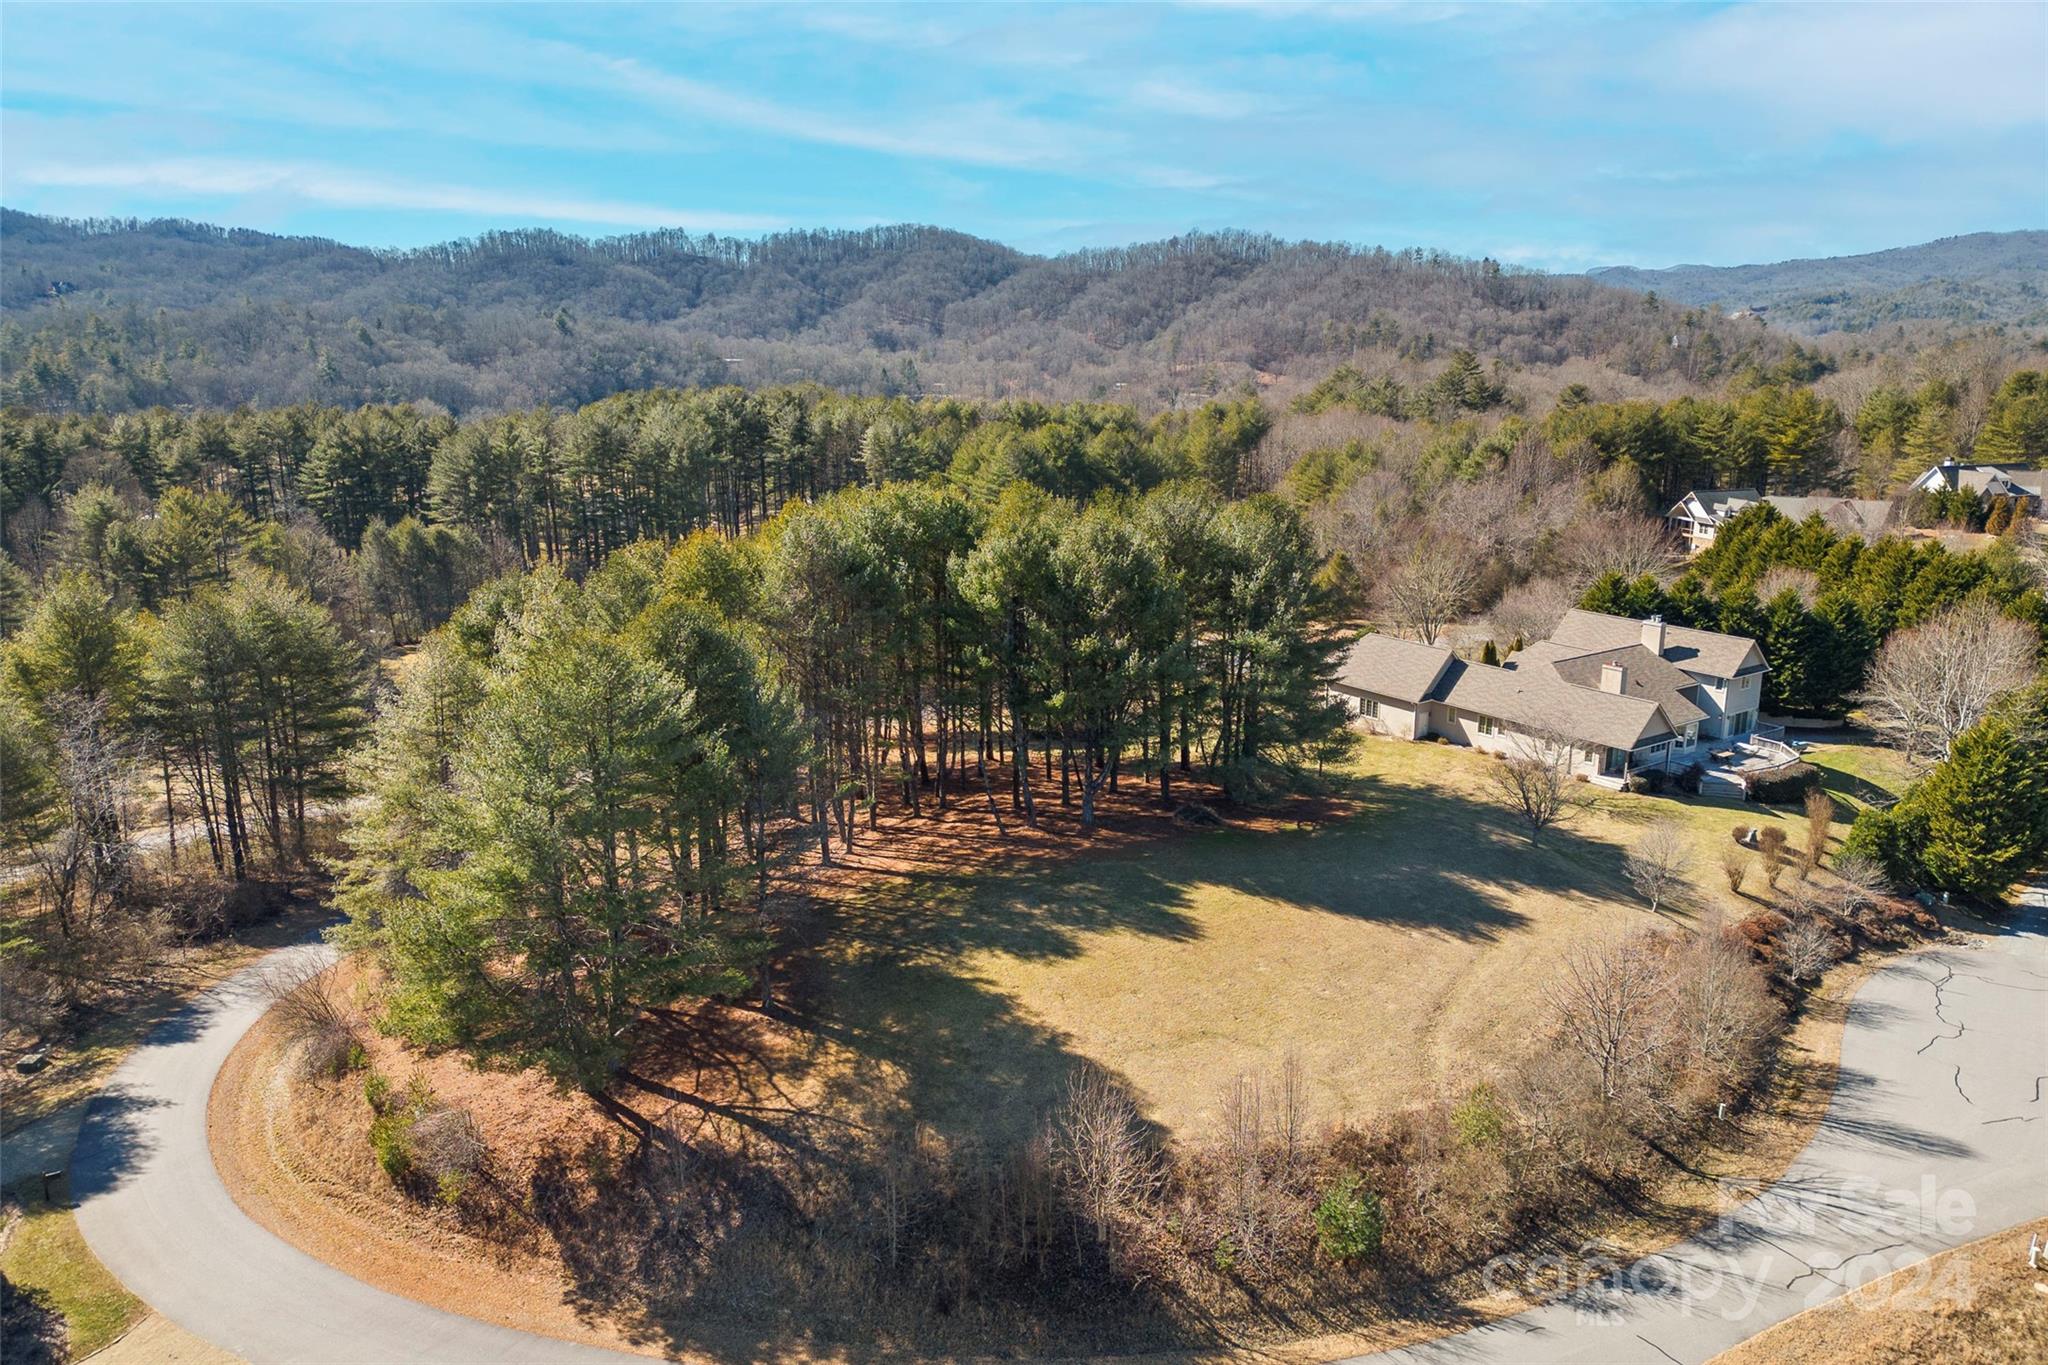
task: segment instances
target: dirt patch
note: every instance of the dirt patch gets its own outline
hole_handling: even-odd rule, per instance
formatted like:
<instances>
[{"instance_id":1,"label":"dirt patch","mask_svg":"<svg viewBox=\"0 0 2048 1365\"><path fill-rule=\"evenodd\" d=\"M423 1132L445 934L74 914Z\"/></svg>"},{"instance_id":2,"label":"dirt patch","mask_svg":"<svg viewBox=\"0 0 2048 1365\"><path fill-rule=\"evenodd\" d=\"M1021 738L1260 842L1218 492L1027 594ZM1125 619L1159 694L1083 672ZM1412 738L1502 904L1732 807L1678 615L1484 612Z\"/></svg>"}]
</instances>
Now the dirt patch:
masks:
<instances>
[{"instance_id":1,"label":"dirt patch","mask_svg":"<svg viewBox=\"0 0 2048 1365\"><path fill-rule=\"evenodd\" d=\"M117 1341L90 1357L94 1365L241 1365L241 1358L194 1336L166 1318L151 1312Z\"/></svg>"}]
</instances>

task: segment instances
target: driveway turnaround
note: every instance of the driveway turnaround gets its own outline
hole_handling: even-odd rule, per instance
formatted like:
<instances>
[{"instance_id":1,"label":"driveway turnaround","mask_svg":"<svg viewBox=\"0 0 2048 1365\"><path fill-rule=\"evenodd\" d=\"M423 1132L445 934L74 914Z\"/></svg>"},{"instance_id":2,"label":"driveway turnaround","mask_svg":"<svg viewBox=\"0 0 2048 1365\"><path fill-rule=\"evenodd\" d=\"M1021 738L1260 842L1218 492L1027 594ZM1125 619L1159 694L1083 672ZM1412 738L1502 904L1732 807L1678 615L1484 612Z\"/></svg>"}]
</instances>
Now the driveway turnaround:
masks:
<instances>
[{"instance_id":1,"label":"driveway turnaround","mask_svg":"<svg viewBox=\"0 0 2048 1365\"><path fill-rule=\"evenodd\" d=\"M1864 984L1850 1007L1836 1092L1814 1138L1783 1178L1691 1239L1523 1313L1446 1338L1364 1358L1376 1365L1466 1365L1471 1362L1640 1362L1694 1365L1790 1316L1943 1250L2048 1212L2048 889L2035 887L2009 933L1920 951L1885 967ZM1492 1282L1505 1290L1556 1286L1557 1266L1510 1255L1491 1267Z\"/></svg>"},{"instance_id":2,"label":"driveway turnaround","mask_svg":"<svg viewBox=\"0 0 2048 1365\"><path fill-rule=\"evenodd\" d=\"M1697 1236L1528 1312L1462 1334L1369 1358L1377 1364L1572 1361L1698 1363L1781 1320L1899 1267L2048 1211L2048 887L2036 889L2009 933L1921 951L1881 969L1854 997L1845 1031L1837 1089L1816 1136L1783 1178ZM523 1333L440 1311L367 1286L291 1247L241 1213L217 1177L206 1136L206 1108L213 1080L236 1043L266 1008L262 971L328 951L314 945L283 950L203 996L162 1025L123 1065L86 1114L72 1168L80 1228L100 1260L137 1295L188 1331L255 1362L619 1362L645 1359ZM1553 1285L1551 1266L1505 1256L1490 1271L1503 1290Z\"/></svg>"},{"instance_id":3,"label":"driveway turnaround","mask_svg":"<svg viewBox=\"0 0 2048 1365\"><path fill-rule=\"evenodd\" d=\"M206 1135L206 1110L213 1081L233 1048L269 1005L261 984L266 968L327 954L321 945L282 949L201 997L167 1020L126 1060L87 1111L73 1159L72 1187L79 1202L77 1222L96 1255L125 1285L179 1327L253 1362L413 1363L559 1362L563 1365L647 1360L505 1328L445 1312L375 1289L301 1252L254 1222L235 1204L217 1175Z\"/></svg>"}]
</instances>

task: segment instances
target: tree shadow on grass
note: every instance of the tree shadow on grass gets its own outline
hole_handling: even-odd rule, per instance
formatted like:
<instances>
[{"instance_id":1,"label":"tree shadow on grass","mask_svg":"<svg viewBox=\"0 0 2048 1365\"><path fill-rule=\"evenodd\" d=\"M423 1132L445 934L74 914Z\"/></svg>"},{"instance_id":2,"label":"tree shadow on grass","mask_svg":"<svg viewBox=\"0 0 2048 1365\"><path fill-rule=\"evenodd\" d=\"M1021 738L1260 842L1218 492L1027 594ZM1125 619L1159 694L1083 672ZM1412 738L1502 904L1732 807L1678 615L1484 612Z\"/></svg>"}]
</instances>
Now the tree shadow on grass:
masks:
<instances>
[{"instance_id":1,"label":"tree shadow on grass","mask_svg":"<svg viewBox=\"0 0 2048 1365\"><path fill-rule=\"evenodd\" d=\"M1215 1347L1244 1329L1154 1281L1099 1299L1075 1280L1049 1299L1039 1278L950 1287L944 1263L897 1266L905 1290L848 1290L843 1228L815 1214L818 1191L842 1202L872 1197L882 1219L905 1137L1001 1162L1043 1128L1069 1077L1089 1059L1070 1036L1036 1018L985 974L990 954L1032 964L1079 959L1102 934L1193 945L1207 933L1198 898L1219 891L1287 908L1480 945L1529 926L1531 897L1622 898L1618 848L1561 826L1533 843L1495 806L1443 784L1360 777L1342 781L1324 823L1269 818L1263 828L1061 840L991 837L977 847L941 833L905 852L924 824L897 816L838 856L836 878L815 902L817 948L790 964L772 1018L813 1041L813 1051L769 1048L740 1011L658 1018L617 1097L644 1114L655 1137L644 1154L701 1214L677 1224L656 1199L639 1215L669 1229L644 1241L629 1265L577 1231L604 1214L570 1203L559 1227L579 1309L626 1322L647 1340L728 1359L772 1359L809 1345L852 1354L983 1349L1056 1352ZM1378 1304L1295 1304L1262 1326L1329 1329L1389 1307ZM1420 1284L1401 1291L1420 1304L1434 1292Z\"/></svg>"}]
</instances>

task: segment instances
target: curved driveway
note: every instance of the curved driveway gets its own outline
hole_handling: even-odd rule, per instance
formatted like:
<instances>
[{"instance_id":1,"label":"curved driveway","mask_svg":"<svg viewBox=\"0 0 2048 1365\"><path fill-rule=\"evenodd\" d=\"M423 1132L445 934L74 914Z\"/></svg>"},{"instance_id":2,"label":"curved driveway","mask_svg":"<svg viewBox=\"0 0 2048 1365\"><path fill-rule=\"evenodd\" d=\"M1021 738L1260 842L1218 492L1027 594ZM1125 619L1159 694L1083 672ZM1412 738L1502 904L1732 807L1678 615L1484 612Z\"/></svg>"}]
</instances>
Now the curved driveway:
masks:
<instances>
[{"instance_id":1,"label":"curved driveway","mask_svg":"<svg viewBox=\"0 0 2048 1365\"><path fill-rule=\"evenodd\" d=\"M281 950L202 996L166 1021L127 1059L87 1111L71 1166L79 1226L96 1255L126 1286L179 1326L252 1362L562 1362L566 1365L647 1360L517 1331L441 1311L370 1287L292 1247L242 1213L217 1176L206 1134L206 1107L214 1079L236 1043L269 1005L260 981L269 966L330 951L317 944Z\"/></svg>"},{"instance_id":2,"label":"curved driveway","mask_svg":"<svg viewBox=\"0 0 2048 1365\"><path fill-rule=\"evenodd\" d=\"M1465 1365L1472 1362L1644 1362L1650 1365L1702 1362L1786 1318L1935 1253L2048 1213L2048 888L2036 887L2010 933L1911 953L1877 972L1855 995L1844 1034L1837 1088L1815 1137L1778 1182L1694 1237L1543 1306L1451 1337L1364 1358L1374 1365ZM1554 1284L1551 1266L1510 1260L1495 1267L1495 1284Z\"/></svg>"},{"instance_id":3,"label":"curved driveway","mask_svg":"<svg viewBox=\"0 0 2048 1365\"><path fill-rule=\"evenodd\" d=\"M1701 1361L1795 1313L1906 1263L2048 1211L2048 897L2037 890L2013 933L1919 952L1881 969L1855 996L1844 1038L1838 1087L1815 1138L1780 1181L1703 1233L1558 1301L1481 1328L1371 1359L1377 1362ZM367 1286L293 1248L242 1214L219 1181L206 1139L206 1104L217 1070L267 1005L259 984L262 967L323 947L286 949L199 999L168 1021L124 1063L85 1118L72 1168L80 1228L98 1256L130 1289L187 1330L256 1362L584 1362L642 1360L454 1316ZM1506 1261L1497 1282L1512 1287L1545 1268Z\"/></svg>"}]
</instances>

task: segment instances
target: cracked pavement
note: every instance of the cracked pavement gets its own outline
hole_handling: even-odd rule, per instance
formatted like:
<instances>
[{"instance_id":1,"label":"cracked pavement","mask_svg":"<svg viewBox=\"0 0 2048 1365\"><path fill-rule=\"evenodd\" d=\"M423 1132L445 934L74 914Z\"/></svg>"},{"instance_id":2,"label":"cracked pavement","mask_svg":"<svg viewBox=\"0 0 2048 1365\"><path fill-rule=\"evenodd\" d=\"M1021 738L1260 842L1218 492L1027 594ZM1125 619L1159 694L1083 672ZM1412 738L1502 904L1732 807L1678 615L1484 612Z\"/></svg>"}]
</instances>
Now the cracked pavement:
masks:
<instances>
[{"instance_id":1,"label":"cracked pavement","mask_svg":"<svg viewBox=\"0 0 2048 1365\"><path fill-rule=\"evenodd\" d=\"M1779 1321L1937 1252L2048 1213L2048 1145L2036 1124L2048 1109L2048 881L2029 889L2009 931L1985 938L1933 946L1886 965L1857 991L1845 1028L1837 1087L1816 1135L1779 1180L1690 1239L1542 1306L1460 1334L1362 1358L1378 1365L1459 1365L1464 1362L1680 1362L1703 1362ZM1495 1277L1505 1287L1518 1282L1512 1264Z\"/></svg>"}]
</instances>

